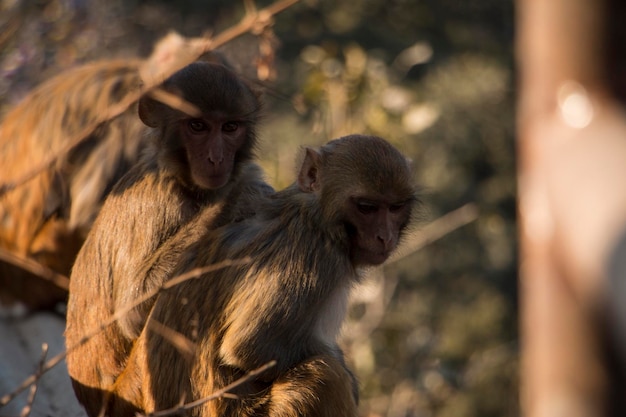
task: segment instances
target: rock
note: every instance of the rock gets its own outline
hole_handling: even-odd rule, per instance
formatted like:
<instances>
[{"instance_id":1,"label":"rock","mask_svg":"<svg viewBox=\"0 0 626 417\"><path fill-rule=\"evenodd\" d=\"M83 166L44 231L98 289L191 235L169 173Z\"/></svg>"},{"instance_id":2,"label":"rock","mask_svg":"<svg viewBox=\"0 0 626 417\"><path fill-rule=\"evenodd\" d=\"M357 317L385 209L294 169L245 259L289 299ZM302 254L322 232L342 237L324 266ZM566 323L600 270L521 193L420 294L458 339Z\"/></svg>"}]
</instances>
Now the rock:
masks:
<instances>
[{"instance_id":1,"label":"rock","mask_svg":"<svg viewBox=\"0 0 626 417\"><path fill-rule=\"evenodd\" d=\"M43 343L47 343L49 347L46 361L64 351L64 339L63 334L65 326L64 319L52 313L42 312L18 317L0 317L0 397L12 392L28 377L36 372L41 356ZM85 417L86 413L75 397L64 360L55 367L43 375L38 384L37 392L30 416L36 417L55 416L72 417ZM29 394L29 388L0 409L0 415L19 416L26 404Z\"/></svg>"}]
</instances>

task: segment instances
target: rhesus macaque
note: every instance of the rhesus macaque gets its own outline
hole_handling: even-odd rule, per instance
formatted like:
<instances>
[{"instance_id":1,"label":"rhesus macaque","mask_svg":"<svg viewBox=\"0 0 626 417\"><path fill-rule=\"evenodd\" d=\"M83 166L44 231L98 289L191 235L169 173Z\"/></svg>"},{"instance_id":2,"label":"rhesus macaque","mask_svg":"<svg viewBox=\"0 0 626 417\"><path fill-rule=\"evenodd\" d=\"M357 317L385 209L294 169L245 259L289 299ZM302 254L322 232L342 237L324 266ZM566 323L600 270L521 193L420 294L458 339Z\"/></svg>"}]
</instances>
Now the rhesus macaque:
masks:
<instances>
[{"instance_id":1,"label":"rhesus macaque","mask_svg":"<svg viewBox=\"0 0 626 417\"><path fill-rule=\"evenodd\" d=\"M163 83L162 88L194 105L201 111L201 115L191 116L146 96L139 101L139 117L150 128L151 147L140 163L133 167L116 185L107 198L77 258L71 274L67 318L66 341L70 348L96 326L167 279L181 251L209 228L247 217L254 213L257 201L274 190L263 181L260 168L251 161L256 141L256 127L261 106L259 94L227 67L218 64L197 62L180 70ZM77 350L69 352L67 359L68 369L78 398L92 416L99 414L104 396L123 368L131 347L142 328L151 305L147 303L111 326Z\"/></svg>"},{"instance_id":2,"label":"rhesus macaque","mask_svg":"<svg viewBox=\"0 0 626 417\"><path fill-rule=\"evenodd\" d=\"M115 119L102 125L83 142L33 178L0 196L0 247L19 256L32 259L66 276L105 196L114 184L137 159L143 141L141 133L143 126L136 118L136 107ZM55 152L63 148L67 142L97 120L110 106L118 104L127 92L140 88L139 60L111 60L91 63L69 70L43 83L4 116L0 129L0 184L4 185L20 178ZM0 262L0 301L10 303L18 299L35 308L46 308L66 299L67 292L13 265Z\"/></svg>"},{"instance_id":3,"label":"rhesus macaque","mask_svg":"<svg viewBox=\"0 0 626 417\"><path fill-rule=\"evenodd\" d=\"M137 116L137 106L133 106L119 116L102 124L76 147L31 179L0 197L0 248L24 258L29 258L68 277L72 264L106 196L118 180L139 160L141 151L146 145L145 125ZM16 181L51 155L57 152L95 123L113 106L118 105L127 95L140 90L142 83L141 74L142 68L155 69L169 66L176 34L171 34L157 44L153 53L147 60L134 59L97 61L67 70L38 86L4 116L0 129L0 186ZM33 308L48 308L67 299L67 291L14 265L0 261L0 302L8 304L18 300ZM202 56L203 61L230 65L219 53L213 51Z\"/></svg>"},{"instance_id":4,"label":"rhesus macaque","mask_svg":"<svg viewBox=\"0 0 626 417\"><path fill-rule=\"evenodd\" d=\"M336 340L345 314L350 289L359 281L361 268L383 263L395 249L408 226L417 201L417 194L409 164L403 155L382 138L353 135L329 142L319 150L307 149L296 183L261 202L254 217L210 231L182 255L173 276L227 259L252 258L248 264L228 267L182 283L159 294L147 323L134 346L127 366L116 382L107 410L111 415L130 416L137 411L153 412L206 397L253 370L273 360L277 361L276 366L235 390L238 399L220 398L190 410L191 416L354 417L357 413L354 378L345 364ZM194 352L181 352L164 333L152 331L155 327L169 329L193 343Z\"/></svg>"}]
</instances>

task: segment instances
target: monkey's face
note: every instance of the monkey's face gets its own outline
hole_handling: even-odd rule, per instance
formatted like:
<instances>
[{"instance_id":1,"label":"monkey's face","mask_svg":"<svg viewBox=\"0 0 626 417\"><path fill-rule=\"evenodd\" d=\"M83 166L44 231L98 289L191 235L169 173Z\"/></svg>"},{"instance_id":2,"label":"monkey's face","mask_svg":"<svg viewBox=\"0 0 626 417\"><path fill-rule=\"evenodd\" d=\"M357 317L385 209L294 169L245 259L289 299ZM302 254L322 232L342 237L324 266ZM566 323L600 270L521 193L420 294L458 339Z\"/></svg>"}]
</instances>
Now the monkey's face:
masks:
<instances>
[{"instance_id":1,"label":"monkey's face","mask_svg":"<svg viewBox=\"0 0 626 417\"><path fill-rule=\"evenodd\" d=\"M238 120L231 120L220 115L212 114L197 118L186 118L180 121L181 136L187 155L191 178L196 185L202 188L211 190L223 187L229 180L233 170L236 153L246 141L248 130L246 123Z\"/></svg>"},{"instance_id":2,"label":"monkey's face","mask_svg":"<svg viewBox=\"0 0 626 417\"><path fill-rule=\"evenodd\" d=\"M357 266L382 264L397 247L401 232L406 226L410 217L411 205L410 201L396 200L391 198L375 199L359 197L349 198L347 210L348 214L347 222L351 243L351 258L353 265Z\"/></svg>"},{"instance_id":3,"label":"monkey's face","mask_svg":"<svg viewBox=\"0 0 626 417\"><path fill-rule=\"evenodd\" d=\"M352 266L378 265L384 262L397 247L400 236L409 223L413 207L417 201L416 190L413 185L410 165L402 154L385 140L376 136L350 135L329 142L318 151L308 148L298 177L298 185L300 190L306 193L317 193L323 218L331 223L345 227L347 238L340 236L348 245Z\"/></svg>"}]
</instances>

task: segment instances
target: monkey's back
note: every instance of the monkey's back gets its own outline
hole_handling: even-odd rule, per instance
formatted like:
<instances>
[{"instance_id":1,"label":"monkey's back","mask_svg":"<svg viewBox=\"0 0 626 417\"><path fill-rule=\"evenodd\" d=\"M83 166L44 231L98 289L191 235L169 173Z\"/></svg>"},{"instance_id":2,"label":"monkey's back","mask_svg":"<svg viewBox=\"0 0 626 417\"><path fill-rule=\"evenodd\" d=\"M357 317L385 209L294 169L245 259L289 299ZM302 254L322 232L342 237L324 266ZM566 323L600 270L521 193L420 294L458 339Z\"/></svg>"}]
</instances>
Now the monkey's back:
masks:
<instances>
[{"instance_id":1,"label":"monkey's back","mask_svg":"<svg viewBox=\"0 0 626 417\"><path fill-rule=\"evenodd\" d=\"M347 289L358 279L346 256L337 256L337 252L346 250L335 242L328 230L333 227L316 222L316 205L300 193L286 189L258 207L256 217L224 226L210 232L184 255L174 275L199 267L216 264L225 259L236 260L249 257L250 262L217 270L194 280L183 283L161 295L156 303L152 317L186 335L196 334L212 336L198 341L202 346L199 351L209 354L216 361L242 369L254 369L277 357L282 359L273 372L278 372L323 348L316 332L317 318L311 318L307 313L323 304L338 291L347 296ZM184 300L184 311L172 312L172 304L177 304ZM334 280L339 275L343 280Z\"/></svg>"},{"instance_id":2,"label":"monkey's back","mask_svg":"<svg viewBox=\"0 0 626 417\"><path fill-rule=\"evenodd\" d=\"M49 80L38 87L4 117L0 130L0 184L15 184L16 188L7 192L0 201L0 246L20 256L29 257L62 274L69 275L71 265L106 195L114 184L137 159L142 141L141 124L132 109L91 132L86 128L96 126L109 107L117 105L127 92L139 88L138 62L130 60L96 62L72 69ZM33 295L43 284L26 272L6 264L0 266L1 296L17 297L34 307L46 307L65 299L66 293L54 288L43 287L41 295ZM16 184L23 176L81 136L89 136L80 145L60 156L59 159L24 183Z\"/></svg>"}]
</instances>

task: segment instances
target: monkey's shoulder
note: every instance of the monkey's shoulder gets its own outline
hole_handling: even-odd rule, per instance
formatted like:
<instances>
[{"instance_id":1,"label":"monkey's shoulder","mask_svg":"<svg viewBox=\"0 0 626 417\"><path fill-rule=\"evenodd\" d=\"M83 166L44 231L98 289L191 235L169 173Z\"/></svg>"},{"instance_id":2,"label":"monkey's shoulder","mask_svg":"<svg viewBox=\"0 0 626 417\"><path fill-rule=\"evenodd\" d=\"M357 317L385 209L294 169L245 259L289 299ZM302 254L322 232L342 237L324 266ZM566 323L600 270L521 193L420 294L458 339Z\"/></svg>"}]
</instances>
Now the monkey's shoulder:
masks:
<instances>
[{"instance_id":1,"label":"monkey's shoulder","mask_svg":"<svg viewBox=\"0 0 626 417\"><path fill-rule=\"evenodd\" d=\"M171 235L194 216L198 210L187 202L174 181L163 177L143 166L135 166L117 183L106 199L87 238L86 245L95 245L99 247L111 246L121 250L129 248L141 252L153 250L165 239Z\"/></svg>"},{"instance_id":2,"label":"monkey's shoulder","mask_svg":"<svg viewBox=\"0 0 626 417\"><path fill-rule=\"evenodd\" d=\"M246 162L241 164L233 189L237 192L238 196L245 199L248 195L253 199L260 196L265 197L269 196L275 193L275 190L267 182L262 168L256 162Z\"/></svg>"},{"instance_id":3,"label":"monkey's shoulder","mask_svg":"<svg viewBox=\"0 0 626 417\"><path fill-rule=\"evenodd\" d=\"M266 198L259 202L254 215L241 221L223 226L207 233L204 246L218 248L221 256L239 257L244 256L251 256L256 259L257 266L283 264L288 274L318 275L340 270L351 276L353 272L349 262L346 249L335 237L328 227L321 227L321 221L316 221L317 210L309 205L307 201L298 201L289 192L285 193L281 191Z\"/></svg>"},{"instance_id":4,"label":"monkey's shoulder","mask_svg":"<svg viewBox=\"0 0 626 417\"><path fill-rule=\"evenodd\" d=\"M209 222L208 226L213 229L223 226L230 223L239 222L255 216L260 205L262 205L264 200L271 196L275 191L265 180L263 172L257 164L252 162L247 162L242 164L233 181L223 188L221 194L208 198L205 204L209 206L209 210L216 212L216 216Z\"/></svg>"},{"instance_id":5,"label":"monkey's shoulder","mask_svg":"<svg viewBox=\"0 0 626 417\"><path fill-rule=\"evenodd\" d=\"M110 199L118 199L125 200L130 204L137 203L141 206L146 206L155 203L169 205L177 204L179 200L183 199L186 197L182 186L175 176L161 170L154 161L146 161L144 160L136 164L124 175L120 179L114 186L110 194Z\"/></svg>"}]
</instances>

